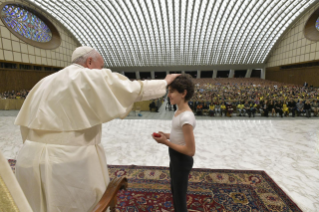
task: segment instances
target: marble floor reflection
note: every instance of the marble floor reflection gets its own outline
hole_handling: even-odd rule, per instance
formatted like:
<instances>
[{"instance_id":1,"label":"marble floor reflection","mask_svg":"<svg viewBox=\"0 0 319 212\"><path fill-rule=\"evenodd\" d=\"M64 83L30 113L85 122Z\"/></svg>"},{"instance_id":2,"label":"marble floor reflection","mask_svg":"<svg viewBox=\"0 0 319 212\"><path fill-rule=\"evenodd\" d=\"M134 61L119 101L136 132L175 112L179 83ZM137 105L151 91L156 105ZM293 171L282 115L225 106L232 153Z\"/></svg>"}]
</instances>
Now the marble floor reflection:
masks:
<instances>
[{"instance_id":1,"label":"marble floor reflection","mask_svg":"<svg viewBox=\"0 0 319 212\"><path fill-rule=\"evenodd\" d=\"M195 131L196 151L194 167L199 168L255 170L265 170L286 193L295 201L302 210L314 212L319 211L319 169L318 136L319 122L317 118L308 119L304 118L278 118L264 119L260 118L252 119L246 118L238 119L226 118L222 119L206 118L198 118ZM121 120L117 119L103 125L102 143L105 149L108 164L119 165L129 165L168 166L169 160L167 149L165 146L157 144L151 137L151 133L155 131L170 132L172 112L168 112L162 111L158 116L143 114L142 118L136 118L133 113L127 119ZM13 123L18 111L0 111L0 150L4 153L5 157L15 159L18 152L22 145L18 127L13 125Z\"/></svg>"}]
</instances>

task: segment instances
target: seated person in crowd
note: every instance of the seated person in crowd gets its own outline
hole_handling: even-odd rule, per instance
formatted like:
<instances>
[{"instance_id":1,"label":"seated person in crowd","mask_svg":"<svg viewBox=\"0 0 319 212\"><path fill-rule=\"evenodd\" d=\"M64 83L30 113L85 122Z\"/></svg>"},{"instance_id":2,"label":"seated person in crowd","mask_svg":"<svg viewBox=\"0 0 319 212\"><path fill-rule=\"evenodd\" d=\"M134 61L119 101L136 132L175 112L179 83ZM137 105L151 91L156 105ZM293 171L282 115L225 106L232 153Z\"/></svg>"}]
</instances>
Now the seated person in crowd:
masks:
<instances>
[{"instance_id":1,"label":"seated person in crowd","mask_svg":"<svg viewBox=\"0 0 319 212\"><path fill-rule=\"evenodd\" d=\"M257 107L258 105L252 101L251 101L250 105L250 109L251 113L253 116L254 118L255 116L255 114L257 110Z\"/></svg>"},{"instance_id":2,"label":"seated person in crowd","mask_svg":"<svg viewBox=\"0 0 319 212\"><path fill-rule=\"evenodd\" d=\"M269 110L268 100L265 100L261 106L261 108L263 111L265 117L268 117L268 112L269 112L268 108Z\"/></svg>"},{"instance_id":3,"label":"seated person in crowd","mask_svg":"<svg viewBox=\"0 0 319 212\"><path fill-rule=\"evenodd\" d=\"M243 103L239 102L239 104L237 106L237 110L239 114L239 116L243 116L241 115L245 116L245 107Z\"/></svg>"},{"instance_id":4,"label":"seated person in crowd","mask_svg":"<svg viewBox=\"0 0 319 212\"><path fill-rule=\"evenodd\" d=\"M208 115L209 106L209 102L207 105L207 102L203 102L203 110L202 108L203 115Z\"/></svg>"},{"instance_id":5,"label":"seated person in crowd","mask_svg":"<svg viewBox=\"0 0 319 212\"><path fill-rule=\"evenodd\" d=\"M297 103L296 102L297 113L299 117L302 113L305 113L304 106L304 102L303 104L302 100L299 99Z\"/></svg>"},{"instance_id":6,"label":"seated person in crowd","mask_svg":"<svg viewBox=\"0 0 319 212\"><path fill-rule=\"evenodd\" d=\"M21 95L19 91L16 96L16 99L21 99Z\"/></svg>"},{"instance_id":7,"label":"seated person in crowd","mask_svg":"<svg viewBox=\"0 0 319 212\"><path fill-rule=\"evenodd\" d=\"M293 99L289 99L288 103L287 107L288 106L289 111L291 111L292 115L292 117L295 117L296 107L296 103Z\"/></svg>"},{"instance_id":8,"label":"seated person in crowd","mask_svg":"<svg viewBox=\"0 0 319 212\"><path fill-rule=\"evenodd\" d=\"M199 99L195 99L195 101L193 103L194 112L198 111L197 110L197 106L201 103L197 100Z\"/></svg>"},{"instance_id":9,"label":"seated person in crowd","mask_svg":"<svg viewBox=\"0 0 319 212\"><path fill-rule=\"evenodd\" d=\"M245 105L244 103L244 108L250 118L251 116L250 104L246 99Z\"/></svg>"},{"instance_id":10,"label":"seated person in crowd","mask_svg":"<svg viewBox=\"0 0 319 212\"><path fill-rule=\"evenodd\" d=\"M283 105L281 100L278 100L275 104L276 116L278 112L281 118L282 116L283 118L283 113L282 109Z\"/></svg>"},{"instance_id":11,"label":"seated person in crowd","mask_svg":"<svg viewBox=\"0 0 319 212\"><path fill-rule=\"evenodd\" d=\"M196 115L202 115L203 106L202 102L199 102L196 109Z\"/></svg>"},{"instance_id":12,"label":"seated person in crowd","mask_svg":"<svg viewBox=\"0 0 319 212\"><path fill-rule=\"evenodd\" d=\"M224 101L223 101L220 107L221 111L221 117L223 114L223 112L226 117L226 105Z\"/></svg>"},{"instance_id":13,"label":"seated person in crowd","mask_svg":"<svg viewBox=\"0 0 319 212\"><path fill-rule=\"evenodd\" d=\"M311 116L311 107L309 99L308 101L307 99L304 105L304 109L306 113L306 117L310 118Z\"/></svg>"},{"instance_id":14,"label":"seated person in crowd","mask_svg":"<svg viewBox=\"0 0 319 212\"><path fill-rule=\"evenodd\" d=\"M211 101L207 101L205 102L207 107L206 109L209 109L209 105L211 104Z\"/></svg>"},{"instance_id":15,"label":"seated person in crowd","mask_svg":"<svg viewBox=\"0 0 319 212\"><path fill-rule=\"evenodd\" d=\"M282 111L284 116L288 117L289 115L289 109L287 105L289 104L286 104L286 102L283 103Z\"/></svg>"},{"instance_id":16,"label":"seated person in crowd","mask_svg":"<svg viewBox=\"0 0 319 212\"><path fill-rule=\"evenodd\" d=\"M273 100L271 100L269 106L268 107L268 111L271 111L272 115L272 118L275 114L276 116L275 104Z\"/></svg>"},{"instance_id":17,"label":"seated person in crowd","mask_svg":"<svg viewBox=\"0 0 319 212\"><path fill-rule=\"evenodd\" d=\"M218 100L215 104L215 112L216 114L220 114L221 116L221 106L219 101Z\"/></svg>"},{"instance_id":18,"label":"seated person in crowd","mask_svg":"<svg viewBox=\"0 0 319 212\"><path fill-rule=\"evenodd\" d=\"M231 117L232 111L233 113L233 109L232 102L231 101L227 101L226 104L226 112L228 117Z\"/></svg>"},{"instance_id":19,"label":"seated person in crowd","mask_svg":"<svg viewBox=\"0 0 319 212\"><path fill-rule=\"evenodd\" d=\"M312 104L312 109L314 112L314 116L317 116L318 112L318 105L319 107L317 100L315 99Z\"/></svg>"},{"instance_id":20,"label":"seated person in crowd","mask_svg":"<svg viewBox=\"0 0 319 212\"><path fill-rule=\"evenodd\" d=\"M151 113L154 108L156 113L157 111L158 113L158 108L155 103L155 100L153 100L149 105L149 106Z\"/></svg>"},{"instance_id":21,"label":"seated person in crowd","mask_svg":"<svg viewBox=\"0 0 319 212\"><path fill-rule=\"evenodd\" d=\"M262 116L264 116L264 112L263 108L264 104L264 100L260 100L258 107L259 106L257 109L257 112L258 110L261 115Z\"/></svg>"},{"instance_id":22,"label":"seated person in crowd","mask_svg":"<svg viewBox=\"0 0 319 212\"><path fill-rule=\"evenodd\" d=\"M209 103L208 105L205 101L203 104L203 110L208 110L209 108Z\"/></svg>"},{"instance_id":23,"label":"seated person in crowd","mask_svg":"<svg viewBox=\"0 0 319 212\"><path fill-rule=\"evenodd\" d=\"M212 101L209 106L209 116L214 116L215 106Z\"/></svg>"}]
</instances>

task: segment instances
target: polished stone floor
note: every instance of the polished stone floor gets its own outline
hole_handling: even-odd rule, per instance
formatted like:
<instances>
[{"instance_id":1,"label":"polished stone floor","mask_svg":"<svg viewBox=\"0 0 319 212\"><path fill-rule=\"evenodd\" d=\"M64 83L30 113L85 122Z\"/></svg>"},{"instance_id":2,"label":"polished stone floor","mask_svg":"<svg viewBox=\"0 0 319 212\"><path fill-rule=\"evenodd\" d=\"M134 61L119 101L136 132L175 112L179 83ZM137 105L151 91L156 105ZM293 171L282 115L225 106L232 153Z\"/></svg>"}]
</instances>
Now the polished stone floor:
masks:
<instances>
[{"instance_id":1,"label":"polished stone floor","mask_svg":"<svg viewBox=\"0 0 319 212\"><path fill-rule=\"evenodd\" d=\"M265 170L286 193L294 200L303 211L319 212L319 156L318 149L319 139L318 135L319 123L319 118L312 118L308 119L304 117L292 118L265 118L261 117L249 118L236 117L228 118L221 118L197 117L197 125L195 130L196 150L194 167L199 168L228 169L255 170ZM131 165L168 166L169 160L166 146L157 144L151 137L151 133L155 131L169 132L170 130L173 112L167 111L162 107L159 113L142 112L141 118L133 112L124 120L117 119L103 125L102 143L106 153L108 164L119 165ZM22 145L18 126L14 126L13 123L18 111L0 111L0 150L4 153L5 157L15 159L18 152Z\"/></svg>"}]
</instances>

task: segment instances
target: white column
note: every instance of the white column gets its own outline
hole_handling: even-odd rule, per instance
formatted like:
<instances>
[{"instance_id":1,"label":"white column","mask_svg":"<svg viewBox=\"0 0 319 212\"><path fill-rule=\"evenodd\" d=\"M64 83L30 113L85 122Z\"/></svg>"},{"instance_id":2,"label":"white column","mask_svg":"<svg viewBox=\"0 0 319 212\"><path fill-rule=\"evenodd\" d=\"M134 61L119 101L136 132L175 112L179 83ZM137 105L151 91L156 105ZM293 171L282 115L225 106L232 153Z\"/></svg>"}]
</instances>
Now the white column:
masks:
<instances>
[{"instance_id":1,"label":"white column","mask_svg":"<svg viewBox=\"0 0 319 212\"><path fill-rule=\"evenodd\" d=\"M151 71L151 79L155 79L155 71Z\"/></svg>"},{"instance_id":2,"label":"white column","mask_svg":"<svg viewBox=\"0 0 319 212\"><path fill-rule=\"evenodd\" d=\"M229 73L229 78L234 78L234 74L235 70L231 69Z\"/></svg>"},{"instance_id":3,"label":"white column","mask_svg":"<svg viewBox=\"0 0 319 212\"><path fill-rule=\"evenodd\" d=\"M213 78L217 78L217 71L219 70L213 70Z\"/></svg>"},{"instance_id":4,"label":"white column","mask_svg":"<svg viewBox=\"0 0 319 212\"><path fill-rule=\"evenodd\" d=\"M120 74L125 75L125 72L123 71L120 72L122 73Z\"/></svg>"},{"instance_id":5,"label":"white column","mask_svg":"<svg viewBox=\"0 0 319 212\"><path fill-rule=\"evenodd\" d=\"M197 78L198 80L201 76L201 71L199 70L197 70Z\"/></svg>"},{"instance_id":6,"label":"white column","mask_svg":"<svg viewBox=\"0 0 319 212\"><path fill-rule=\"evenodd\" d=\"M246 75L245 78L250 78L251 77L252 69L247 69Z\"/></svg>"},{"instance_id":7,"label":"white column","mask_svg":"<svg viewBox=\"0 0 319 212\"><path fill-rule=\"evenodd\" d=\"M140 72L138 71L134 72L136 73L136 79L140 80Z\"/></svg>"},{"instance_id":8,"label":"white column","mask_svg":"<svg viewBox=\"0 0 319 212\"><path fill-rule=\"evenodd\" d=\"M169 71L166 71L167 76L169 73Z\"/></svg>"},{"instance_id":9,"label":"white column","mask_svg":"<svg viewBox=\"0 0 319 212\"><path fill-rule=\"evenodd\" d=\"M265 79L266 73L266 68L262 68L264 69L261 69L261 79Z\"/></svg>"},{"instance_id":10,"label":"white column","mask_svg":"<svg viewBox=\"0 0 319 212\"><path fill-rule=\"evenodd\" d=\"M184 71L183 69L182 74L185 74L185 70Z\"/></svg>"}]
</instances>

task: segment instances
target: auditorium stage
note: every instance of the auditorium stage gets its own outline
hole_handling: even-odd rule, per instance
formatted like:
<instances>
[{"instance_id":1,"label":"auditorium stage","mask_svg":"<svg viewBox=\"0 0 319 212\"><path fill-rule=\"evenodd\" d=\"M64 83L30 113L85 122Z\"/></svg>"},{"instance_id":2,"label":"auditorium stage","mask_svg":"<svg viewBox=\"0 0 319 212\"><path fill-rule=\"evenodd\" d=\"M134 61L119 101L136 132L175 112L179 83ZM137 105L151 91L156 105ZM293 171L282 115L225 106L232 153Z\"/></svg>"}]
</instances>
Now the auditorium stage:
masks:
<instances>
[{"instance_id":1,"label":"auditorium stage","mask_svg":"<svg viewBox=\"0 0 319 212\"><path fill-rule=\"evenodd\" d=\"M197 125L195 130L196 150L194 167L199 168L255 170L265 170L275 181L292 199L304 211L319 211L319 157L318 148L319 142L318 135L319 123L318 118L271 118L267 118L254 118L197 118ZM108 164L119 165L129 165L168 166L169 160L166 146L157 144L151 137L151 132L158 131L170 132L172 112L166 112L162 109L160 113L144 112L142 117L136 117L134 113L124 120L117 119L103 125L102 142L106 153ZM22 145L19 127L12 125L18 111L0 111L0 149L6 158L15 159L18 152Z\"/></svg>"}]
</instances>

